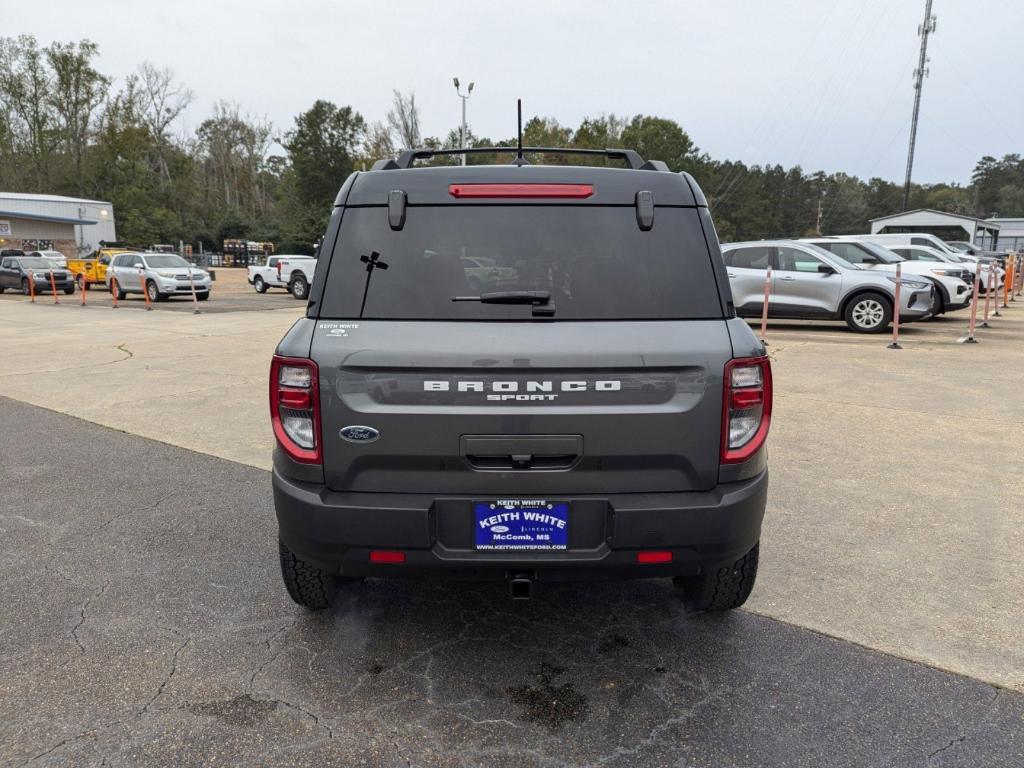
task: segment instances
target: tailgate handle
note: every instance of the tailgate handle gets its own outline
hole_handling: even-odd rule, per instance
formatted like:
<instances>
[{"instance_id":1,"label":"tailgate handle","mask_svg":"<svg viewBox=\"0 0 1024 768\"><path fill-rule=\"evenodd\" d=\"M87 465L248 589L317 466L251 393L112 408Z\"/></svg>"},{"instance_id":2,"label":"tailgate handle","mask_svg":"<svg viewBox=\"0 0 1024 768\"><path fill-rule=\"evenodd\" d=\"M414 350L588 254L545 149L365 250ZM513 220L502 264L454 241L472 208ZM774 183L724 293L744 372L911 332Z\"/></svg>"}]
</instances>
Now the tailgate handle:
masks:
<instances>
[{"instance_id":1,"label":"tailgate handle","mask_svg":"<svg viewBox=\"0 0 1024 768\"><path fill-rule=\"evenodd\" d=\"M461 439L461 453L469 465L477 470L506 471L566 470L576 465L582 456L582 435L463 435Z\"/></svg>"}]
</instances>

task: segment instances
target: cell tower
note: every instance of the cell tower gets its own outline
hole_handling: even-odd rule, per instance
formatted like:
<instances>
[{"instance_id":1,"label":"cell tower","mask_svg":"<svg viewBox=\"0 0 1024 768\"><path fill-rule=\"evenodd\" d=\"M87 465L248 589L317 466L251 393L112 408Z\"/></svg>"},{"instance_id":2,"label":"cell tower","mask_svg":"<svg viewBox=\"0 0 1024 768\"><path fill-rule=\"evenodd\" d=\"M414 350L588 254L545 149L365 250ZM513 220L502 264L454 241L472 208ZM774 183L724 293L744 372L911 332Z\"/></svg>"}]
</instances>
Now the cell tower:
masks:
<instances>
[{"instance_id":1,"label":"cell tower","mask_svg":"<svg viewBox=\"0 0 1024 768\"><path fill-rule=\"evenodd\" d=\"M932 0L926 0L924 21L918 28L918 33L921 38L918 66L914 73L914 87L915 91L904 190L902 209L906 211L908 206L914 156L923 78L930 74L927 65L929 61L927 55L927 48L929 36L936 31L936 17L931 12Z\"/></svg>"}]
</instances>

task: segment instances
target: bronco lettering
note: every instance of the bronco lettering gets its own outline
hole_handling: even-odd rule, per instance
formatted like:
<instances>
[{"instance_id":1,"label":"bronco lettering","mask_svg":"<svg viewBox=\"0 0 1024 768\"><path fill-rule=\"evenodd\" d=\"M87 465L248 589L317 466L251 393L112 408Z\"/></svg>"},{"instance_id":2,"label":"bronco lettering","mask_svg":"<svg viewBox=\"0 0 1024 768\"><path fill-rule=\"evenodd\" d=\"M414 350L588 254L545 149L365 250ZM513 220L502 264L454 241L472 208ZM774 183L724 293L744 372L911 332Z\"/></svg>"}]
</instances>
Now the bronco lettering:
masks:
<instances>
[{"instance_id":1,"label":"bronco lettering","mask_svg":"<svg viewBox=\"0 0 1024 768\"><path fill-rule=\"evenodd\" d=\"M541 381L532 380L523 382L506 380L489 382L459 380L456 385L458 392L472 392L483 393L488 387L493 393L512 394L519 393L521 388L530 393L539 392L544 393L553 391L555 382L549 380ZM559 382L560 391L567 392L602 391L600 392L621 391L622 383L618 380L600 380L593 382L577 380ZM423 390L430 392L451 392L451 381L427 380L423 382ZM555 395L547 396L542 395L523 399L554 399Z\"/></svg>"}]
</instances>

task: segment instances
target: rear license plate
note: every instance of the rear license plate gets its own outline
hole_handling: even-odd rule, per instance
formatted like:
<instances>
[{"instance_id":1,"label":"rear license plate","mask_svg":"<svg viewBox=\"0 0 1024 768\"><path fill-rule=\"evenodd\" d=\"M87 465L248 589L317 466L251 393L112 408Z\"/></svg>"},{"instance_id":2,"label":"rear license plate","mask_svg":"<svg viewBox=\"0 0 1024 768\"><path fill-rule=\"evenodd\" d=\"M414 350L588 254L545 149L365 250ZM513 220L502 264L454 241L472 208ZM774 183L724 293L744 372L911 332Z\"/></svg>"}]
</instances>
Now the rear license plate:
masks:
<instances>
[{"instance_id":1,"label":"rear license plate","mask_svg":"<svg viewBox=\"0 0 1024 768\"><path fill-rule=\"evenodd\" d=\"M537 499L503 499L498 501L474 502L474 514L477 550L500 550L539 551L566 550L568 542L569 502Z\"/></svg>"}]
</instances>

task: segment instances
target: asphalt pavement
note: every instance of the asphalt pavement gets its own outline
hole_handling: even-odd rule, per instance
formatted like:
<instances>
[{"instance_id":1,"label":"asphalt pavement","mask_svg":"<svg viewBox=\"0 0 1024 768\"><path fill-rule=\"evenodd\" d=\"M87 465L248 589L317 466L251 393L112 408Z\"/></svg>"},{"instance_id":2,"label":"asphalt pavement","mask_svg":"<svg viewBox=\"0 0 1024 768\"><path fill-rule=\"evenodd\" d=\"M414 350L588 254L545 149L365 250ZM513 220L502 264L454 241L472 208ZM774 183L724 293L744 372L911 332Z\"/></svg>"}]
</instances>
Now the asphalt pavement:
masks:
<instances>
[{"instance_id":1,"label":"asphalt pavement","mask_svg":"<svg viewBox=\"0 0 1024 768\"><path fill-rule=\"evenodd\" d=\"M201 765L512 766L953 766L997 768L1024 766L1024 695L741 611L722 616L686 613L666 580L548 587L529 603L511 603L501 586L372 580L339 593L330 612L310 614L288 601L277 570L274 519L268 472L87 423L0 397L0 533L5 545L0 560L0 765L135 766Z\"/></svg>"}]
</instances>

